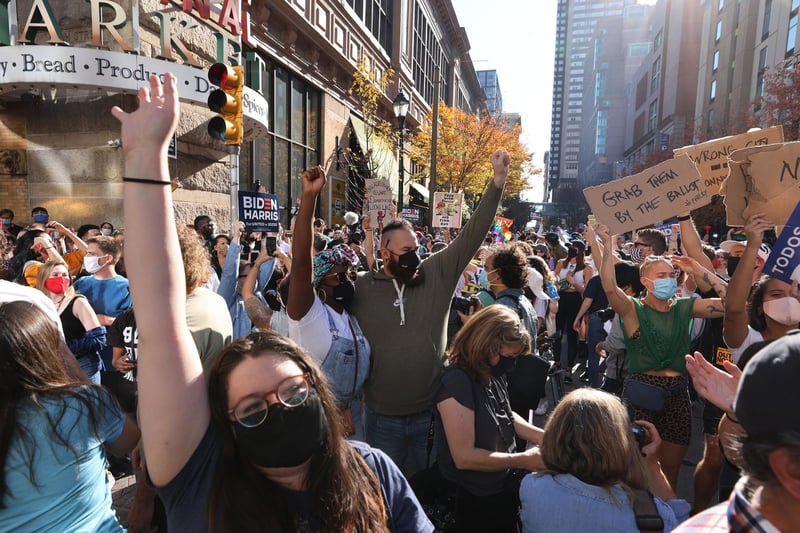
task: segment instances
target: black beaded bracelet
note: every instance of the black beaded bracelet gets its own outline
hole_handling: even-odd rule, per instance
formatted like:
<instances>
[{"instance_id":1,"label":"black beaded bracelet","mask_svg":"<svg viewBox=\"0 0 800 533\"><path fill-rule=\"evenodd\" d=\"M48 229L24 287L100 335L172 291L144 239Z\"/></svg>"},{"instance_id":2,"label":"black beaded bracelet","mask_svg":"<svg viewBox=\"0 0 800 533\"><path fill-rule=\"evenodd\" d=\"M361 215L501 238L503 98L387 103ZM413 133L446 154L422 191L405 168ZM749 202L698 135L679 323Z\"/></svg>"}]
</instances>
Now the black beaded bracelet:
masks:
<instances>
[{"instance_id":1,"label":"black beaded bracelet","mask_svg":"<svg viewBox=\"0 0 800 533\"><path fill-rule=\"evenodd\" d=\"M686 221L691 219L691 217L690 215L687 215L683 216L678 216L677 219L679 221Z\"/></svg>"},{"instance_id":2,"label":"black beaded bracelet","mask_svg":"<svg viewBox=\"0 0 800 533\"><path fill-rule=\"evenodd\" d=\"M158 180L142 178L124 177L123 176L122 181L125 182L139 183L148 184L171 185L171 181Z\"/></svg>"}]
</instances>

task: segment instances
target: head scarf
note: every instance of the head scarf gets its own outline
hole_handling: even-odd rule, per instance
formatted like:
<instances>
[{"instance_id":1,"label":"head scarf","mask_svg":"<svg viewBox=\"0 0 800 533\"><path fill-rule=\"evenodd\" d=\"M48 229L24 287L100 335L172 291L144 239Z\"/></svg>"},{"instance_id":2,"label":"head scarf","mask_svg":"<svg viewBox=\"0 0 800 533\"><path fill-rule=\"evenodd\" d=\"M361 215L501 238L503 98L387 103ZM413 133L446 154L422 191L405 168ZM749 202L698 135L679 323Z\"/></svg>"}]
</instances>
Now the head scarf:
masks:
<instances>
[{"instance_id":1,"label":"head scarf","mask_svg":"<svg viewBox=\"0 0 800 533\"><path fill-rule=\"evenodd\" d=\"M313 256L313 267L314 271L313 282L313 286L317 287L324 276L328 274L336 265L341 265L349 268L357 266L359 262L358 258L349 246L343 244L339 244L330 249L325 249Z\"/></svg>"}]
</instances>

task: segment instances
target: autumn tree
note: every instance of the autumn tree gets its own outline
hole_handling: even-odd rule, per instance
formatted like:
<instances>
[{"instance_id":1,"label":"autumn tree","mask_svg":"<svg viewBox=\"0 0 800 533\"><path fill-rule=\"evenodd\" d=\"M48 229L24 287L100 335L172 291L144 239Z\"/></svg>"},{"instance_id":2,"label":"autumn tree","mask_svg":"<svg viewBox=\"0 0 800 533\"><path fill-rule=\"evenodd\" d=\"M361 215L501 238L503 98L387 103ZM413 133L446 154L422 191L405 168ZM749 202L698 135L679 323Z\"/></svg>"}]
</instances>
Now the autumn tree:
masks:
<instances>
[{"instance_id":1,"label":"autumn tree","mask_svg":"<svg viewBox=\"0 0 800 533\"><path fill-rule=\"evenodd\" d=\"M792 57L777 65L766 69L763 78L763 95L755 100L756 115L759 123L763 128L783 124L785 140L792 141L799 138L800 118L800 101L797 97L797 92L800 87L800 65L797 57Z\"/></svg>"},{"instance_id":2,"label":"autumn tree","mask_svg":"<svg viewBox=\"0 0 800 533\"><path fill-rule=\"evenodd\" d=\"M438 132L436 190L452 192L463 192L468 196L482 193L488 177L492 175L490 156L495 150L502 149L509 153L511 160L505 191L505 197L518 195L527 185L527 178L537 172L532 163L532 155L519 140L521 128L517 126L508 127L500 120L487 115L482 117L467 113L459 109L440 104ZM420 129L411 139L409 151L410 158L422 169L411 178L420 179L427 175L431 157L431 145L432 113L429 113Z\"/></svg>"}]
</instances>

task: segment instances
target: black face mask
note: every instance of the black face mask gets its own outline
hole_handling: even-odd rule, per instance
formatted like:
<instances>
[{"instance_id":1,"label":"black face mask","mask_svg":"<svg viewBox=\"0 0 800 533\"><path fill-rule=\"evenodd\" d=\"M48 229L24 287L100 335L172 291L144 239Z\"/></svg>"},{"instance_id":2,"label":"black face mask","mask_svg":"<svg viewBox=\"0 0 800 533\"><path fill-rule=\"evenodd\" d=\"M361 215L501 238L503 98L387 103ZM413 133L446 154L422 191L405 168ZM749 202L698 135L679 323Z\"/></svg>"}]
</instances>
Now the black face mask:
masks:
<instances>
[{"instance_id":1,"label":"black face mask","mask_svg":"<svg viewBox=\"0 0 800 533\"><path fill-rule=\"evenodd\" d=\"M732 277L740 261L740 257L736 257L730 256L727 261L727 267L726 267L728 275Z\"/></svg>"},{"instance_id":2,"label":"black face mask","mask_svg":"<svg viewBox=\"0 0 800 533\"><path fill-rule=\"evenodd\" d=\"M333 299L340 305L345 308L349 307L353 300L355 295L355 284L351 281L344 282L340 282L337 286L333 287Z\"/></svg>"},{"instance_id":3,"label":"black face mask","mask_svg":"<svg viewBox=\"0 0 800 533\"><path fill-rule=\"evenodd\" d=\"M397 264L401 268L408 271L416 271L420 264L421 260L419 254L415 251L410 251L398 256Z\"/></svg>"},{"instance_id":4,"label":"black face mask","mask_svg":"<svg viewBox=\"0 0 800 533\"><path fill-rule=\"evenodd\" d=\"M269 406L267 417L263 423L253 428L247 428L235 422L233 424L238 450L246 460L258 466L272 468L297 466L304 463L315 453L324 448L327 438L327 420L321 400L313 388L303 405L291 408L278 403Z\"/></svg>"},{"instance_id":5,"label":"black face mask","mask_svg":"<svg viewBox=\"0 0 800 533\"><path fill-rule=\"evenodd\" d=\"M491 372L492 376L496 377L500 377L506 374L510 370L515 367L516 362L516 358L509 357L505 357L501 355L497 364L491 367Z\"/></svg>"},{"instance_id":6,"label":"black face mask","mask_svg":"<svg viewBox=\"0 0 800 533\"><path fill-rule=\"evenodd\" d=\"M410 251L398 256L396 262L394 255L390 253L392 256L388 263L388 269L391 275L396 278L400 282L406 284L416 284L420 282L418 268L421 262L420 258L416 251Z\"/></svg>"}]
</instances>

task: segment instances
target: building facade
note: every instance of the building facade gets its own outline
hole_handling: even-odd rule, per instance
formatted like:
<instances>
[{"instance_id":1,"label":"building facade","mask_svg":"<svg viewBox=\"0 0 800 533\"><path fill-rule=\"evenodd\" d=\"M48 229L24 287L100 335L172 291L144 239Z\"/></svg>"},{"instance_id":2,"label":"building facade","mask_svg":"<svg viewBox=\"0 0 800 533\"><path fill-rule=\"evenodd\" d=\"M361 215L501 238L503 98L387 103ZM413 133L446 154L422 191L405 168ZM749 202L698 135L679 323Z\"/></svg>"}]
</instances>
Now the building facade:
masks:
<instances>
[{"instance_id":1,"label":"building facade","mask_svg":"<svg viewBox=\"0 0 800 533\"><path fill-rule=\"evenodd\" d=\"M135 94L150 73L176 72L180 83L181 114L170 171L182 186L174 194L177 217L188 223L199 213L211 214L225 231L231 222L231 191L256 189L256 181L278 196L283 224L288 225L299 195L299 176L305 167L323 164L330 175L319 213L331 222L341 222L341 214L354 206L353 177L363 174L344 153L359 142L358 128L378 118L393 121L391 101L401 89L411 101L406 129L416 128L430 109L437 87L444 103L472 111L483 105L483 94L469 56L469 43L449 0L253 0L210 2L171 0L106 0L102 2L77 2L66 0L0 0L0 76L0 159L16 162L0 168L0 207L12 207L21 223L33 205L47 206L52 218L69 225L106 220L121 226L122 155L116 143L120 128L109 112L114 104L129 110L136 107ZM205 102L211 87L206 78L206 67L215 62L231 63L242 62L246 78L244 132L238 182L232 184L226 147L207 136L206 125L212 115ZM359 101L348 91L359 63L377 77L390 68L397 73L379 100L377 117L359 116ZM397 188L397 146L386 146L387 165L373 176L390 179Z\"/></svg>"}]
</instances>

